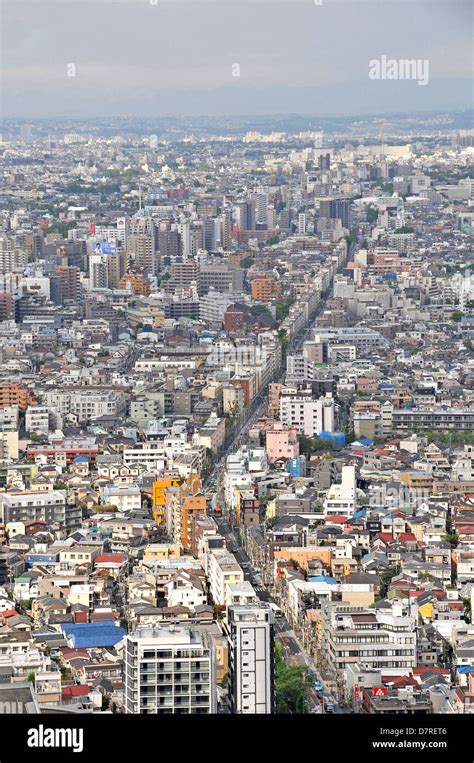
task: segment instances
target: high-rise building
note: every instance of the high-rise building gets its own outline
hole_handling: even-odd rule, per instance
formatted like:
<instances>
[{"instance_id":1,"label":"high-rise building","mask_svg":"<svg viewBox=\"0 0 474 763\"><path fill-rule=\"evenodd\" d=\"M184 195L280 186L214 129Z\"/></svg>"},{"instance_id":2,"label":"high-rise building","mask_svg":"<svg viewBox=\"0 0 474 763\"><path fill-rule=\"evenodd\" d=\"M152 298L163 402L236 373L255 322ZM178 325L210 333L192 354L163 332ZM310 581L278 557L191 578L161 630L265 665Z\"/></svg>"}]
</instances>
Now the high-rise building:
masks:
<instances>
[{"instance_id":1,"label":"high-rise building","mask_svg":"<svg viewBox=\"0 0 474 763\"><path fill-rule=\"evenodd\" d=\"M188 221L184 222L176 223L172 228L179 234L179 238L180 252L184 262L191 255L190 223Z\"/></svg>"},{"instance_id":2,"label":"high-rise building","mask_svg":"<svg viewBox=\"0 0 474 763\"><path fill-rule=\"evenodd\" d=\"M159 237L158 242L161 261L166 264L169 262L173 262L182 256L182 242L180 234L178 230L171 230L165 229L159 231Z\"/></svg>"},{"instance_id":3,"label":"high-rise building","mask_svg":"<svg viewBox=\"0 0 474 763\"><path fill-rule=\"evenodd\" d=\"M178 262L171 265L171 278L167 281L163 281L162 287L165 292L173 294L180 289L190 289L194 284L197 290L199 286L200 274L199 264L194 260L190 258L185 262Z\"/></svg>"},{"instance_id":4,"label":"high-rise building","mask_svg":"<svg viewBox=\"0 0 474 763\"><path fill-rule=\"evenodd\" d=\"M272 714L275 710L274 671L274 619L272 611L269 607L261 604L232 605L228 609L229 652L229 692L231 712L239 714Z\"/></svg>"},{"instance_id":5,"label":"high-rise building","mask_svg":"<svg viewBox=\"0 0 474 763\"><path fill-rule=\"evenodd\" d=\"M16 272L21 272L27 267L28 261L27 251L18 247L14 239L5 236L0 238L0 273L5 274Z\"/></svg>"},{"instance_id":6,"label":"high-rise building","mask_svg":"<svg viewBox=\"0 0 474 763\"><path fill-rule=\"evenodd\" d=\"M14 299L12 294L0 292L0 322L12 319L14 319L15 312Z\"/></svg>"},{"instance_id":7,"label":"high-rise building","mask_svg":"<svg viewBox=\"0 0 474 763\"><path fill-rule=\"evenodd\" d=\"M194 630L170 624L159 627L140 626L132 633L128 634L125 641L125 706L127 714L210 714L216 712L215 661L212 641L207 642L205 635Z\"/></svg>"},{"instance_id":8,"label":"high-rise building","mask_svg":"<svg viewBox=\"0 0 474 763\"><path fill-rule=\"evenodd\" d=\"M68 301L78 302L81 290L80 283L79 270L74 266L62 266L62 265L55 268L60 281L60 295L61 305Z\"/></svg>"},{"instance_id":9,"label":"high-rise building","mask_svg":"<svg viewBox=\"0 0 474 763\"><path fill-rule=\"evenodd\" d=\"M267 225L268 194L262 191L256 193L255 198L255 219L257 224L263 225Z\"/></svg>"},{"instance_id":10,"label":"high-rise building","mask_svg":"<svg viewBox=\"0 0 474 763\"><path fill-rule=\"evenodd\" d=\"M123 249L127 249L129 230L129 222L127 216L123 217L118 217L116 223L117 221L117 231L116 236L117 240L121 241Z\"/></svg>"},{"instance_id":11,"label":"high-rise building","mask_svg":"<svg viewBox=\"0 0 474 763\"><path fill-rule=\"evenodd\" d=\"M90 289L107 288L108 284L108 278L107 255L101 254L94 254L89 257L89 269Z\"/></svg>"},{"instance_id":12,"label":"high-rise building","mask_svg":"<svg viewBox=\"0 0 474 763\"><path fill-rule=\"evenodd\" d=\"M127 258L125 252L119 250L118 251L107 255L108 283L108 287L112 289L118 289L120 282L126 271Z\"/></svg>"},{"instance_id":13,"label":"high-rise building","mask_svg":"<svg viewBox=\"0 0 474 763\"><path fill-rule=\"evenodd\" d=\"M130 220L129 233L127 239L127 250L134 255L135 264L151 274L156 274L157 270L158 259L155 253L155 227L152 218L139 218Z\"/></svg>"},{"instance_id":14,"label":"high-rise building","mask_svg":"<svg viewBox=\"0 0 474 763\"><path fill-rule=\"evenodd\" d=\"M350 228L350 203L349 199L335 198L320 199L320 217L328 219L340 219L344 228Z\"/></svg>"},{"instance_id":15,"label":"high-rise building","mask_svg":"<svg viewBox=\"0 0 474 763\"><path fill-rule=\"evenodd\" d=\"M330 168L331 161L331 157L329 153L324 154L326 155L322 154L318 157L318 165L320 170L329 170Z\"/></svg>"},{"instance_id":16,"label":"high-rise building","mask_svg":"<svg viewBox=\"0 0 474 763\"><path fill-rule=\"evenodd\" d=\"M241 230L255 230L255 201L252 199L237 202L235 205L237 216L237 224Z\"/></svg>"},{"instance_id":17,"label":"high-rise building","mask_svg":"<svg viewBox=\"0 0 474 763\"><path fill-rule=\"evenodd\" d=\"M33 134L33 130L32 125L28 124L25 124L20 127L20 141L22 142L26 142L28 143L32 141Z\"/></svg>"}]
</instances>

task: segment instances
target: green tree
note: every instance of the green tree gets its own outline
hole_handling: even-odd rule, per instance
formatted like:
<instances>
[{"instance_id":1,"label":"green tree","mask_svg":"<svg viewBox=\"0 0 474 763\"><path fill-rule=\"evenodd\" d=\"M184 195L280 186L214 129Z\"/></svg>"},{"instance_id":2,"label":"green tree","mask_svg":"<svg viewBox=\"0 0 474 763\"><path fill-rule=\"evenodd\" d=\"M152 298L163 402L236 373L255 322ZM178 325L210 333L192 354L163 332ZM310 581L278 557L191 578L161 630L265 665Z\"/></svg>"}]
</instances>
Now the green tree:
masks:
<instances>
[{"instance_id":1,"label":"green tree","mask_svg":"<svg viewBox=\"0 0 474 763\"><path fill-rule=\"evenodd\" d=\"M285 714L306 713L308 709L308 702L309 692L312 686L312 682L308 670L298 666L289 666L284 659L281 645L277 644L275 650L275 680L276 702L276 712L279 714Z\"/></svg>"},{"instance_id":2,"label":"green tree","mask_svg":"<svg viewBox=\"0 0 474 763\"><path fill-rule=\"evenodd\" d=\"M275 305L276 311L276 320L279 322L283 321L288 315L290 308L294 303L295 300L290 297L284 300L277 301Z\"/></svg>"},{"instance_id":3,"label":"green tree","mask_svg":"<svg viewBox=\"0 0 474 763\"><path fill-rule=\"evenodd\" d=\"M455 322L459 322L464 317L464 313L463 312L459 310L455 310L451 315L451 320Z\"/></svg>"},{"instance_id":4,"label":"green tree","mask_svg":"<svg viewBox=\"0 0 474 763\"><path fill-rule=\"evenodd\" d=\"M384 586L386 592L391 581L397 574L397 570L391 569L381 574L381 580Z\"/></svg>"},{"instance_id":5,"label":"green tree","mask_svg":"<svg viewBox=\"0 0 474 763\"><path fill-rule=\"evenodd\" d=\"M261 305L252 305L250 309L251 313L257 317L260 315L269 319L273 320L273 316L270 310L267 306Z\"/></svg>"},{"instance_id":6,"label":"green tree","mask_svg":"<svg viewBox=\"0 0 474 763\"><path fill-rule=\"evenodd\" d=\"M372 205L368 205L366 211L366 221L370 223L376 222L378 217L378 209Z\"/></svg>"},{"instance_id":7,"label":"green tree","mask_svg":"<svg viewBox=\"0 0 474 763\"><path fill-rule=\"evenodd\" d=\"M313 438L307 437L301 434L298 438L300 445L300 452L305 455L311 455L316 452L338 450L342 449L336 443L319 437Z\"/></svg>"},{"instance_id":8,"label":"green tree","mask_svg":"<svg viewBox=\"0 0 474 763\"><path fill-rule=\"evenodd\" d=\"M287 358L286 357L289 345L289 339L287 333L285 329L279 329L278 334L278 339L280 343L282 351L283 359Z\"/></svg>"},{"instance_id":9,"label":"green tree","mask_svg":"<svg viewBox=\"0 0 474 763\"><path fill-rule=\"evenodd\" d=\"M449 542L452 547L454 548L458 545L459 539L459 535L455 532L449 532L443 536L443 539Z\"/></svg>"}]
</instances>

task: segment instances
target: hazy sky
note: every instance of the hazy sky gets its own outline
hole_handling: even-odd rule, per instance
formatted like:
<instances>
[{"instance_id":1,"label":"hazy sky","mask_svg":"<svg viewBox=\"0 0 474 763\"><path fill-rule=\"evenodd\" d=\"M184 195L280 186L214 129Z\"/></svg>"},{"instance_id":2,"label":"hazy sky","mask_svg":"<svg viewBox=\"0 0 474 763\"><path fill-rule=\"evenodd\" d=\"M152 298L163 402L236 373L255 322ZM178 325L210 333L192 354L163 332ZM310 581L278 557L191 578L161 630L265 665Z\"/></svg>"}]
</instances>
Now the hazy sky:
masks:
<instances>
[{"instance_id":1,"label":"hazy sky","mask_svg":"<svg viewBox=\"0 0 474 763\"><path fill-rule=\"evenodd\" d=\"M2 11L2 111L4 116L39 117L64 115L82 117L116 115L135 116L265 114L274 113L367 114L376 112L472 108L473 41L472 0L323 0L320 6L313 0L91 0L0 0ZM423 87L415 81L369 80L369 61L384 56L396 59L429 59L429 84ZM240 64L240 77L231 76L233 64ZM68 64L75 65L75 76L68 76Z\"/></svg>"}]
</instances>

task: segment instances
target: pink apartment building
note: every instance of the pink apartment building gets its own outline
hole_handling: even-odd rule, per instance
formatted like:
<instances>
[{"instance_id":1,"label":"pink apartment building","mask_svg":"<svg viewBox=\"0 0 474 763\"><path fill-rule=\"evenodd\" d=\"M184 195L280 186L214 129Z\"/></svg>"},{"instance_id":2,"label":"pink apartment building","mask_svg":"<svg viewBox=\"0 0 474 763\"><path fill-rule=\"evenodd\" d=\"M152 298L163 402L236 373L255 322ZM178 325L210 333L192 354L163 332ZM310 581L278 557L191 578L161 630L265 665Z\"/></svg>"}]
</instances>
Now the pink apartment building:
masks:
<instances>
[{"instance_id":1,"label":"pink apartment building","mask_svg":"<svg viewBox=\"0 0 474 763\"><path fill-rule=\"evenodd\" d=\"M269 462L272 463L281 458L288 459L295 459L299 454L299 445L296 428L275 427L271 429L266 429L266 449Z\"/></svg>"}]
</instances>

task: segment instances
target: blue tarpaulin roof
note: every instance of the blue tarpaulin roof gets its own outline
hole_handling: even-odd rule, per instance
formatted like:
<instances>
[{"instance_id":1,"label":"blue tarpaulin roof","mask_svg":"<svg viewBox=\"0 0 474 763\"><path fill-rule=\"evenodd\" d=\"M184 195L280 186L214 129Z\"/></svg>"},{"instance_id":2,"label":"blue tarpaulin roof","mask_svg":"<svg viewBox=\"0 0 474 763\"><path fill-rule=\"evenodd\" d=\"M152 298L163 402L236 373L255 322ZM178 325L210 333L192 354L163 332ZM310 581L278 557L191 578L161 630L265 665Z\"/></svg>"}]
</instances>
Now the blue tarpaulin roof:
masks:
<instances>
[{"instance_id":1,"label":"blue tarpaulin roof","mask_svg":"<svg viewBox=\"0 0 474 763\"><path fill-rule=\"evenodd\" d=\"M308 581L313 582L325 582L329 584L336 584L337 582L334 578L327 576L320 575L318 576L313 576L308 578Z\"/></svg>"},{"instance_id":2,"label":"blue tarpaulin roof","mask_svg":"<svg viewBox=\"0 0 474 763\"><path fill-rule=\"evenodd\" d=\"M67 623L62 625L62 630L66 637L70 638L74 649L82 647L87 648L113 646L121 640L126 634L126 630L108 622L94 622L90 623L79 623L75 624Z\"/></svg>"}]
</instances>

